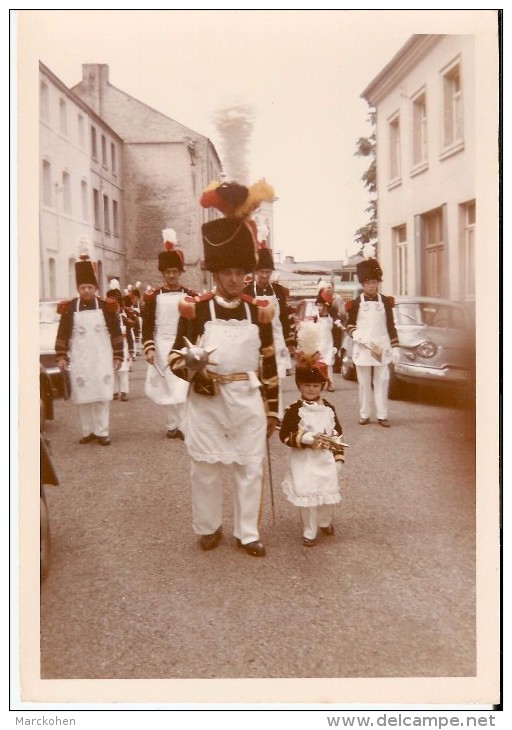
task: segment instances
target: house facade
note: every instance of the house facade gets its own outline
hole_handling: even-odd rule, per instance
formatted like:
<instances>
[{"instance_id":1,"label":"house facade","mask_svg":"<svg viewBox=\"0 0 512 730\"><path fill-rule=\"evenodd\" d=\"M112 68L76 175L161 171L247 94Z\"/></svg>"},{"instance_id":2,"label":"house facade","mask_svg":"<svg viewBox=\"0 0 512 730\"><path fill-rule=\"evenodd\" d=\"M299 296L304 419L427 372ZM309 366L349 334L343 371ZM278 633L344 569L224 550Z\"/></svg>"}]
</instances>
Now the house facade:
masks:
<instances>
[{"instance_id":1,"label":"house facade","mask_svg":"<svg viewBox=\"0 0 512 730\"><path fill-rule=\"evenodd\" d=\"M221 162L213 145L209 139L182 125L118 89L109 82L109 66L104 64L83 64L82 69L82 81L71 89L78 97L120 135L123 141L123 162L122 179L124 206L124 237L126 256L126 274L128 282L139 280L145 284L159 284L161 280L157 267L157 256L163 245L161 230L171 227L177 232L178 246L183 249L185 257L184 284L200 291L210 286L209 274L204 270L201 231L201 224L217 214L213 211L203 209L197 204L204 188L213 180L220 180L222 173Z\"/></svg>"},{"instance_id":2,"label":"house facade","mask_svg":"<svg viewBox=\"0 0 512 730\"><path fill-rule=\"evenodd\" d=\"M122 231L122 190L121 186L122 142L118 135L99 118L56 77L43 63L39 64L39 131L40 177L39 223L40 299L65 298L76 294L75 263L78 256L79 238L86 237L89 241L91 258L97 262L100 292L105 292L109 274L125 275L125 258Z\"/></svg>"},{"instance_id":3,"label":"house facade","mask_svg":"<svg viewBox=\"0 0 512 730\"><path fill-rule=\"evenodd\" d=\"M383 269L386 291L398 295L422 295L440 297L464 303L473 316L475 299L476 196L475 143L475 50L473 37L464 35L425 35L414 35L368 86L361 95L376 112L378 219L378 257Z\"/></svg>"}]
</instances>

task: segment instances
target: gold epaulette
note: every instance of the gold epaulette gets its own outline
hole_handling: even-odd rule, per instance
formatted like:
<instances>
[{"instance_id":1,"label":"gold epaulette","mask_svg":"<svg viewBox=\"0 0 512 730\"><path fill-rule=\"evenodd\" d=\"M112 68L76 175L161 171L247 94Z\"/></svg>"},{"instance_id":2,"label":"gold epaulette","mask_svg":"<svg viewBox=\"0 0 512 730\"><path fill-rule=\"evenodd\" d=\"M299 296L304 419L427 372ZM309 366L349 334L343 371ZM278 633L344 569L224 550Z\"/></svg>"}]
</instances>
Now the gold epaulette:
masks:
<instances>
[{"instance_id":1,"label":"gold epaulette","mask_svg":"<svg viewBox=\"0 0 512 730\"><path fill-rule=\"evenodd\" d=\"M241 293L240 299L256 306L258 313L258 320L260 324L267 324L272 322L274 315L274 305L269 299L261 299L248 295L250 294Z\"/></svg>"},{"instance_id":2,"label":"gold epaulette","mask_svg":"<svg viewBox=\"0 0 512 730\"><path fill-rule=\"evenodd\" d=\"M192 296L186 296L180 299L178 306L178 310L181 316L189 320L195 319L196 315L196 306L198 302L211 300L214 296L213 292L208 292L204 294Z\"/></svg>"}]
</instances>

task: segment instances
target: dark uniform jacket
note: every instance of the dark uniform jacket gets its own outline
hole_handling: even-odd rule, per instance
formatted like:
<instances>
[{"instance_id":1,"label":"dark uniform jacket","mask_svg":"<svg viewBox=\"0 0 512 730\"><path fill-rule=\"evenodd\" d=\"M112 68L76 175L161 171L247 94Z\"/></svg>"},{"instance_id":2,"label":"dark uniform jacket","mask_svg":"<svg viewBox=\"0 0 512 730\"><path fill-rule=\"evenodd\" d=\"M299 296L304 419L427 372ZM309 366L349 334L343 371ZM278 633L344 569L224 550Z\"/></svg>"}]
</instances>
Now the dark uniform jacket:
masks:
<instances>
[{"instance_id":1,"label":"dark uniform jacket","mask_svg":"<svg viewBox=\"0 0 512 730\"><path fill-rule=\"evenodd\" d=\"M142 312L142 341L145 355L149 350L155 350L154 337L156 318L156 314L157 296L163 293L180 292L185 295L195 296L195 292L182 286L177 290L171 290L163 285L149 294L144 299L144 306Z\"/></svg>"},{"instance_id":2,"label":"dark uniform jacket","mask_svg":"<svg viewBox=\"0 0 512 730\"><path fill-rule=\"evenodd\" d=\"M244 288L244 293L250 296L271 296L275 294L277 298L279 306L279 317L282 327L285 342L287 346L294 345L294 335L290 328L290 322L287 303L288 295L288 289L277 283L273 283L266 286L262 287L255 283L251 283Z\"/></svg>"},{"instance_id":3,"label":"dark uniform jacket","mask_svg":"<svg viewBox=\"0 0 512 730\"><path fill-rule=\"evenodd\" d=\"M55 345L56 359L69 359L68 355L71 337L73 332L74 313L76 309L76 304L78 297L66 302L61 302L58 306L58 310L61 314ZM110 335L113 353L113 357L118 359L123 360L123 352L124 338L121 331L118 313L118 305L115 299L103 299L96 296L98 306L102 311L108 331ZM79 300L79 311L96 309L94 299L89 302Z\"/></svg>"},{"instance_id":4,"label":"dark uniform jacket","mask_svg":"<svg viewBox=\"0 0 512 730\"><path fill-rule=\"evenodd\" d=\"M279 436L282 443L292 448L304 449L309 447L301 443L301 437L306 432L299 427L300 419L299 410L303 403L302 398L288 406L285 412L281 427L279 432ZM333 411L335 422L335 428L339 436L342 436L342 427L337 416L334 406L321 397L319 403L329 408ZM333 449L333 454L336 461L344 462L344 449L341 445Z\"/></svg>"},{"instance_id":5,"label":"dark uniform jacket","mask_svg":"<svg viewBox=\"0 0 512 730\"><path fill-rule=\"evenodd\" d=\"M258 326L260 338L260 351L261 355L259 377L262 386L261 390L267 416L273 416L277 418L279 384L275 354L271 319L264 321L260 313L261 308L254 303L251 297L242 295L240 304L235 308L227 308L220 306L215 300L212 292L204 295L186 298L181 309L183 313L179 320L176 340L172 349L178 350L186 346L185 337L194 344L204 332L205 323L211 320L209 303L213 297L215 312L217 319L227 320L231 319L246 320L245 301L249 304L252 322ZM172 371L179 377L185 380L189 380L189 374L184 364L183 357L178 353L170 353L168 360ZM209 381L207 374L204 370L193 374L194 383L201 386L201 392L214 392L213 383Z\"/></svg>"},{"instance_id":6,"label":"dark uniform jacket","mask_svg":"<svg viewBox=\"0 0 512 730\"><path fill-rule=\"evenodd\" d=\"M380 295L384 306L386 320L386 324L391 346L395 347L399 345L398 337L394 321L392 310L395 303L394 297L390 296ZM347 333L352 337L357 327L357 318L361 301L361 294L356 298L346 303L345 307L348 314ZM371 297L365 296L365 301L378 301L378 295Z\"/></svg>"}]
</instances>

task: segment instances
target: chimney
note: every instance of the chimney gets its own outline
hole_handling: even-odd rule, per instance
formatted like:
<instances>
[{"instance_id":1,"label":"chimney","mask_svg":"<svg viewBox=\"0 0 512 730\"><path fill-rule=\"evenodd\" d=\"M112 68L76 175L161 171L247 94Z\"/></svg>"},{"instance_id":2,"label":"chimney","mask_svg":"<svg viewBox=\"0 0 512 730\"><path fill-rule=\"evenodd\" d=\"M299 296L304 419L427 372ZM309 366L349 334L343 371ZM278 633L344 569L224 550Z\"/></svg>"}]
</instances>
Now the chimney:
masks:
<instances>
[{"instance_id":1,"label":"chimney","mask_svg":"<svg viewBox=\"0 0 512 730\"><path fill-rule=\"evenodd\" d=\"M101 115L102 110L101 105L102 96L109 82L109 66L106 64L82 64L82 82L80 85L84 100L97 114Z\"/></svg>"}]
</instances>

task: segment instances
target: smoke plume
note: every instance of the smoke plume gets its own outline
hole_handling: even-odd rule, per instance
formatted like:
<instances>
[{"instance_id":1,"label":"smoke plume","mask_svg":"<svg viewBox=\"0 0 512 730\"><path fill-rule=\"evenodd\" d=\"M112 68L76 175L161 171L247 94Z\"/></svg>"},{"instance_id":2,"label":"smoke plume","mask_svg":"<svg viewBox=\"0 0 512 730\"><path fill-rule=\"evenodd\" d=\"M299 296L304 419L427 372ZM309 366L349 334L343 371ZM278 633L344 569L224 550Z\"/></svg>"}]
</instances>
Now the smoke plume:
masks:
<instances>
[{"instance_id":1,"label":"smoke plume","mask_svg":"<svg viewBox=\"0 0 512 730\"><path fill-rule=\"evenodd\" d=\"M227 105L215 112L213 116L213 121L221 140L224 173L228 179L247 185L249 181L249 162L248 157L250 140L254 124L254 109L250 104L241 102Z\"/></svg>"}]
</instances>

